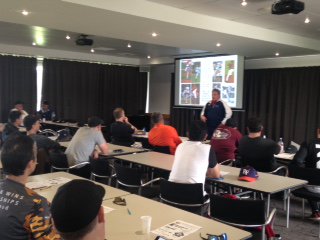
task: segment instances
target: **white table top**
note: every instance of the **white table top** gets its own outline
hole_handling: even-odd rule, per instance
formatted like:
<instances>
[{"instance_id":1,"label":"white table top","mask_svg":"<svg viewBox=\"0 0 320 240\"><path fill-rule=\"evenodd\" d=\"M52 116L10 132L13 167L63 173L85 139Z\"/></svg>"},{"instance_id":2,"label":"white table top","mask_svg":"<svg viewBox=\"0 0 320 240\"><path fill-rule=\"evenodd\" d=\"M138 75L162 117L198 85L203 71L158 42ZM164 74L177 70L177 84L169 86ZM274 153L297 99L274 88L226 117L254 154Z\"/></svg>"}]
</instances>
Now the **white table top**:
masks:
<instances>
[{"instance_id":1,"label":"white table top","mask_svg":"<svg viewBox=\"0 0 320 240\"><path fill-rule=\"evenodd\" d=\"M149 237L145 235L141 235L141 222L140 217L145 215L152 216L151 231L176 220L180 220L203 227L200 230L188 236L183 238L183 240L193 240L200 239L199 235L200 231L204 235L208 233L219 235L226 232L229 240L235 240L246 239L250 237L250 233L215 221L207 218L160 203L137 195L132 194L124 197L127 203L127 206L120 206L112 203L113 200L105 200L102 205L115 209L115 210L105 214L106 220L106 238L109 240L121 240L125 239L136 240L154 240L156 236L151 233ZM128 212L128 208L131 213L131 216Z\"/></svg>"},{"instance_id":2,"label":"white table top","mask_svg":"<svg viewBox=\"0 0 320 240\"><path fill-rule=\"evenodd\" d=\"M136 138L146 138L147 140L149 132L145 132L144 134L133 134L132 136ZM188 141L190 139L187 137L179 136L182 142Z\"/></svg>"},{"instance_id":3,"label":"white table top","mask_svg":"<svg viewBox=\"0 0 320 240\"><path fill-rule=\"evenodd\" d=\"M117 156L116 158L123 160L128 161L135 163L152 167L169 171L171 171L174 159L174 156L169 154L165 154L151 151L152 152L145 152L137 154L126 155L122 156Z\"/></svg>"},{"instance_id":4,"label":"white table top","mask_svg":"<svg viewBox=\"0 0 320 240\"><path fill-rule=\"evenodd\" d=\"M64 122L66 123L61 123L50 121L45 121L41 123L46 124L54 125L58 126L67 127L79 128L77 124L78 123L72 123Z\"/></svg>"},{"instance_id":5,"label":"white table top","mask_svg":"<svg viewBox=\"0 0 320 240\"><path fill-rule=\"evenodd\" d=\"M224 175L224 180L219 182L224 183L230 185L236 186L247 189L270 194L282 191L289 189L300 187L307 184L307 181L302 180L293 178L280 176L268 173L258 172L259 178L254 182L239 181L238 179L240 168L238 168L227 166L220 166L221 171L228 172L228 174Z\"/></svg>"},{"instance_id":6,"label":"white table top","mask_svg":"<svg viewBox=\"0 0 320 240\"><path fill-rule=\"evenodd\" d=\"M64 172L55 172L53 173L43 174L39 175L31 176L28 178L28 182L32 182L43 181L54 178L59 177L63 177L71 179L82 179L84 178ZM95 182L95 183L100 185L105 188L106 192L104 199L114 199L115 197L124 196L125 196L131 193L115 188L111 187L107 185ZM36 192L40 195L44 197L51 202L57 190L61 185L56 185L58 186L53 186L49 188L41 190L36 190Z\"/></svg>"},{"instance_id":7,"label":"white table top","mask_svg":"<svg viewBox=\"0 0 320 240\"><path fill-rule=\"evenodd\" d=\"M284 153L280 153L276 155L273 156L276 158L280 160L284 160L289 161L293 160L293 159L295 155L296 154Z\"/></svg>"},{"instance_id":8,"label":"white table top","mask_svg":"<svg viewBox=\"0 0 320 240\"><path fill-rule=\"evenodd\" d=\"M122 146L108 143L109 150L109 154L108 155L100 154L102 156L116 156L120 155L131 154L135 153L144 152L148 150L141 148L137 148ZM71 141L67 141L65 142L59 142L60 146L67 148L69 146L70 142ZM114 152L114 150L119 150L120 149L123 151L119 152Z\"/></svg>"}]
</instances>

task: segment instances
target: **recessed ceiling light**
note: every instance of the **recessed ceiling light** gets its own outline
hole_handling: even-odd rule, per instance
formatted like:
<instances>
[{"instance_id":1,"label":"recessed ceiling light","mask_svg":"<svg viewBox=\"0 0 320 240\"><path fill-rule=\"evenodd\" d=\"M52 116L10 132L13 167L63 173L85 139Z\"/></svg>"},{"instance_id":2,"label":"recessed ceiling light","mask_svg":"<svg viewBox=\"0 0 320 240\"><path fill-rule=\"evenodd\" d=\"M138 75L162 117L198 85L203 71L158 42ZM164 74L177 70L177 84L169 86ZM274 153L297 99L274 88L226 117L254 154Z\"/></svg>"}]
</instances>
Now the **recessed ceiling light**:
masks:
<instances>
[{"instance_id":1,"label":"recessed ceiling light","mask_svg":"<svg viewBox=\"0 0 320 240\"><path fill-rule=\"evenodd\" d=\"M152 57L149 55L146 57L149 59Z\"/></svg>"},{"instance_id":2,"label":"recessed ceiling light","mask_svg":"<svg viewBox=\"0 0 320 240\"><path fill-rule=\"evenodd\" d=\"M153 32L152 35L152 37L157 37L159 35L155 32Z\"/></svg>"},{"instance_id":3,"label":"recessed ceiling light","mask_svg":"<svg viewBox=\"0 0 320 240\"><path fill-rule=\"evenodd\" d=\"M26 16L30 13L26 10L22 10L21 14L22 13L25 17Z\"/></svg>"},{"instance_id":4,"label":"recessed ceiling light","mask_svg":"<svg viewBox=\"0 0 320 240\"><path fill-rule=\"evenodd\" d=\"M246 0L243 0L241 3L242 6L246 6L247 4Z\"/></svg>"},{"instance_id":5,"label":"recessed ceiling light","mask_svg":"<svg viewBox=\"0 0 320 240\"><path fill-rule=\"evenodd\" d=\"M280 55L278 51L277 53L276 51L275 56L279 56Z\"/></svg>"},{"instance_id":6,"label":"recessed ceiling light","mask_svg":"<svg viewBox=\"0 0 320 240\"><path fill-rule=\"evenodd\" d=\"M310 24L310 19L307 17L306 16L304 23L308 24L309 22Z\"/></svg>"},{"instance_id":7,"label":"recessed ceiling light","mask_svg":"<svg viewBox=\"0 0 320 240\"><path fill-rule=\"evenodd\" d=\"M216 46L219 47L221 46L221 43L217 43Z\"/></svg>"},{"instance_id":8,"label":"recessed ceiling light","mask_svg":"<svg viewBox=\"0 0 320 240\"><path fill-rule=\"evenodd\" d=\"M90 51L93 53L96 51L92 48Z\"/></svg>"},{"instance_id":9,"label":"recessed ceiling light","mask_svg":"<svg viewBox=\"0 0 320 240\"><path fill-rule=\"evenodd\" d=\"M34 46L37 44L34 42L31 44Z\"/></svg>"},{"instance_id":10,"label":"recessed ceiling light","mask_svg":"<svg viewBox=\"0 0 320 240\"><path fill-rule=\"evenodd\" d=\"M129 48L131 48L131 44L129 42L127 46Z\"/></svg>"},{"instance_id":11,"label":"recessed ceiling light","mask_svg":"<svg viewBox=\"0 0 320 240\"><path fill-rule=\"evenodd\" d=\"M66 39L69 40L71 37L68 35L66 35Z\"/></svg>"}]
</instances>

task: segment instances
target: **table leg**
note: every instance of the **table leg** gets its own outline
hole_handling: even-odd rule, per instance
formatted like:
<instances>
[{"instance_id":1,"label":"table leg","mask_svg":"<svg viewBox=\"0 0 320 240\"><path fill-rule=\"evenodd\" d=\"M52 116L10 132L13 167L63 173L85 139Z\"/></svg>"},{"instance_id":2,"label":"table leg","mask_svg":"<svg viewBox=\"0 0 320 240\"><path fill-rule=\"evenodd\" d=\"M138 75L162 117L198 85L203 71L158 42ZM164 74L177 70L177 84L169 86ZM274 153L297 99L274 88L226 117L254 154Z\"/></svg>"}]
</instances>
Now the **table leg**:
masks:
<instances>
[{"instance_id":1,"label":"table leg","mask_svg":"<svg viewBox=\"0 0 320 240\"><path fill-rule=\"evenodd\" d=\"M270 196L272 195L268 194L267 197L267 218L269 216L270 212Z\"/></svg>"},{"instance_id":2,"label":"table leg","mask_svg":"<svg viewBox=\"0 0 320 240\"><path fill-rule=\"evenodd\" d=\"M287 226L285 227L289 228L289 222L290 208L290 191L292 190L288 189L287 194L287 206L286 211L287 209L287 215L286 217L287 219L286 218Z\"/></svg>"}]
</instances>

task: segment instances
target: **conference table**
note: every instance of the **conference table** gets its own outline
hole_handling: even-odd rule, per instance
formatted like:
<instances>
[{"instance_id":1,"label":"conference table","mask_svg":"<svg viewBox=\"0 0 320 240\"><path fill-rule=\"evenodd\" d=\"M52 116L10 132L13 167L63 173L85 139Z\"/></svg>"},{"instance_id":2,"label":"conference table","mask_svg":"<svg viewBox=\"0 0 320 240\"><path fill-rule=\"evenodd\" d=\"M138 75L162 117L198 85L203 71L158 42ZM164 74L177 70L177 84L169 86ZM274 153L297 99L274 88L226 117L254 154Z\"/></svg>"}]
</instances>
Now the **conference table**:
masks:
<instances>
[{"instance_id":1,"label":"conference table","mask_svg":"<svg viewBox=\"0 0 320 240\"><path fill-rule=\"evenodd\" d=\"M250 190L256 192L263 193L267 195L267 212L269 215L270 209L270 198L272 194L280 192L286 192L287 197L286 201L287 219L287 227L289 227L290 199L290 193L292 189L299 188L305 186L308 182L304 180L281 176L276 175L267 173L259 172L259 178L256 182L251 182L239 181L238 178L240 170L239 168L221 165L220 168L224 176L224 180L211 179L209 180L213 182L236 187L245 189ZM174 159L174 156L168 154L164 154L155 152L147 152L134 155L115 156L116 158L122 160L139 164L154 168L157 168L169 171L171 171Z\"/></svg>"},{"instance_id":2,"label":"conference table","mask_svg":"<svg viewBox=\"0 0 320 240\"><path fill-rule=\"evenodd\" d=\"M107 154L100 153L100 156L103 157L110 157L122 155L133 154L149 151L148 149L141 148L137 148L122 146L108 143L109 153ZM59 142L60 146L64 148L66 148L69 146L70 142L71 141L68 141L64 142Z\"/></svg>"},{"instance_id":3,"label":"conference table","mask_svg":"<svg viewBox=\"0 0 320 240\"><path fill-rule=\"evenodd\" d=\"M147 215L152 217L151 230L158 228L175 221L178 220L193 224L202 228L182 239L189 240L199 239L200 232L204 235L207 233L219 235L226 232L229 240L239 240L251 238L251 233L218 222L189 212L163 204L162 203L129 193L119 189L95 182L105 188L106 192L103 200L102 205L108 209L105 214L106 218L106 238L109 240L121 240L125 239L136 240L153 240L156 236L155 234L143 235L141 232L141 222L140 217ZM83 178L64 172L56 172L52 173L39 175L29 177L27 184L31 182L44 182L48 180L53 180L59 178L64 178L69 180L74 179L81 179ZM35 190L37 193L51 201L53 198L57 190L62 184L59 184L46 188ZM115 197L121 197L126 199L127 206L122 206L114 204L113 201Z\"/></svg>"},{"instance_id":4,"label":"conference table","mask_svg":"<svg viewBox=\"0 0 320 240\"><path fill-rule=\"evenodd\" d=\"M55 173L50 173L32 176L28 177L28 182L45 182L45 181L59 178L63 178L71 180L76 179L84 179L84 178L65 172L53 172ZM116 197L121 197L131 194L128 192L124 191L120 189L114 188L107 185L96 182L95 183L102 186L106 191L104 198L104 200L110 199L114 199ZM35 190L38 194L44 197L50 201L51 202L57 190L62 184L58 184L48 188L36 189Z\"/></svg>"}]
</instances>

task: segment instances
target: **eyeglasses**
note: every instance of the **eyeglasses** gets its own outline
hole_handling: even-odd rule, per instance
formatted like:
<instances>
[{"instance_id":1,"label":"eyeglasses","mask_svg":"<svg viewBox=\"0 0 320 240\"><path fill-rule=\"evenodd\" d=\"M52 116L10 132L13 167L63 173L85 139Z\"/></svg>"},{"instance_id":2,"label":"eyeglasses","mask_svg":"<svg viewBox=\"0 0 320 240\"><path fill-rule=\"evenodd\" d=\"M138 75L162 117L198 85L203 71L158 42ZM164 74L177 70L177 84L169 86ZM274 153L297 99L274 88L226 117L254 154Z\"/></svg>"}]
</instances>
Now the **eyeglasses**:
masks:
<instances>
[{"instance_id":1,"label":"eyeglasses","mask_svg":"<svg viewBox=\"0 0 320 240\"><path fill-rule=\"evenodd\" d=\"M228 240L227 234L225 233L224 233L220 235L206 234L207 236L207 238L203 237L200 232L200 237L204 240Z\"/></svg>"}]
</instances>

